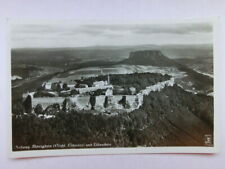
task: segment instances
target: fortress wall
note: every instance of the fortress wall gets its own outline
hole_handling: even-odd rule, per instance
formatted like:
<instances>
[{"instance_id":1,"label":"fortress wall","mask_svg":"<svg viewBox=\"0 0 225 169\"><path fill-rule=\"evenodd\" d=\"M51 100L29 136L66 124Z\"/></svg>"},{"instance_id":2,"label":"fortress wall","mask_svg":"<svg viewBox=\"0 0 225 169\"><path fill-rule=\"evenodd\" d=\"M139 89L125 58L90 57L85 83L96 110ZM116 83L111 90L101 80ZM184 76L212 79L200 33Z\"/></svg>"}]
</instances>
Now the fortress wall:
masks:
<instances>
[{"instance_id":1,"label":"fortress wall","mask_svg":"<svg viewBox=\"0 0 225 169\"><path fill-rule=\"evenodd\" d=\"M41 104L43 108L44 109L48 108L47 107L56 103L60 105L62 108L62 104L65 99L64 97L50 97L48 98L45 97L41 98L33 98L32 101L32 107L34 108L38 105L36 104ZM78 109L82 110L82 109L86 110L90 110L91 106L89 102L90 96L77 96L68 98L76 105ZM125 95L116 95L111 97L112 104L108 106L110 107L108 108L119 109L124 109L122 105L118 104L118 103L122 98ZM103 111L104 111L104 107L105 97L104 95L99 95L101 96L96 96L96 104L95 106L96 110ZM138 106L136 105L135 104L135 100L137 96L135 95L126 95L126 99L129 104L130 105L132 110L136 108Z\"/></svg>"},{"instance_id":2,"label":"fortress wall","mask_svg":"<svg viewBox=\"0 0 225 169\"><path fill-rule=\"evenodd\" d=\"M40 98L32 98L32 107L34 108L38 105L36 104L41 104L43 108L44 109L45 109L49 106L54 104L55 103L61 104L59 105L61 106L65 98L61 97L42 97Z\"/></svg>"},{"instance_id":3,"label":"fortress wall","mask_svg":"<svg viewBox=\"0 0 225 169\"><path fill-rule=\"evenodd\" d=\"M77 90L81 93L85 93L95 91L99 89L104 89L113 88L113 86L111 85L106 85L102 86L91 87L85 88L76 88L76 90Z\"/></svg>"}]
</instances>

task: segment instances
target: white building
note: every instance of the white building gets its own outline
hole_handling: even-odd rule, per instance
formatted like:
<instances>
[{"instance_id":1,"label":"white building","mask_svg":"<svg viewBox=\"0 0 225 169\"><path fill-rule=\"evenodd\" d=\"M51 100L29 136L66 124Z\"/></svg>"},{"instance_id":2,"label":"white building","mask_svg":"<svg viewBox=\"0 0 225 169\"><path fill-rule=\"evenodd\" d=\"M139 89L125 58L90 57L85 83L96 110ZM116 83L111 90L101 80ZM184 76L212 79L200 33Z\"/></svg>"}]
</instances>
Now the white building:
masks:
<instances>
[{"instance_id":1,"label":"white building","mask_svg":"<svg viewBox=\"0 0 225 169\"><path fill-rule=\"evenodd\" d=\"M130 87L129 90L130 90L132 95L136 94L136 88L132 87Z\"/></svg>"},{"instance_id":2,"label":"white building","mask_svg":"<svg viewBox=\"0 0 225 169\"><path fill-rule=\"evenodd\" d=\"M17 80L18 79L19 80L24 79L22 77L15 75L14 74L11 78L11 80Z\"/></svg>"},{"instance_id":3,"label":"white building","mask_svg":"<svg viewBox=\"0 0 225 169\"><path fill-rule=\"evenodd\" d=\"M42 88L43 87L47 90L51 90L52 83L48 82L45 82L42 84Z\"/></svg>"},{"instance_id":4,"label":"white building","mask_svg":"<svg viewBox=\"0 0 225 169\"><path fill-rule=\"evenodd\" d=\"M108 84L107 81L95 81L97 82L93 82L93 87L100 87L104 86Z\"/></svg>"},{"instance_id":5,"label":"white building","mask_svg":"<svg viewBox=\"0 0 225 169\"><path fill-rule=\"evenodd\" d=\"M106 91L105 95L108 96L112 96L113 94L113 89L112 88L108 88Z\"/></svg>"}]
</instances>

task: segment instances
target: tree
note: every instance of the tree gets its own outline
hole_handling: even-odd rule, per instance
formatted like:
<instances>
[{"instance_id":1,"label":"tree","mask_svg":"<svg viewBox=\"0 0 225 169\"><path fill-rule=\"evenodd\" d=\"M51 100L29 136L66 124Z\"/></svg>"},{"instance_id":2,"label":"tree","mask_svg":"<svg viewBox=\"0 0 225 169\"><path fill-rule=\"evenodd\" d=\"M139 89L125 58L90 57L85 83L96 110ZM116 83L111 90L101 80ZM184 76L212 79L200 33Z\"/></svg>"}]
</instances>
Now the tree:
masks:
<instances>
[{"instance_id":1,"label":"tree","mask_svg":"<svg viewBox=\"0 0 225 169\"><path fill-rule=\"evenodd\" d=\"M119 104L123 104L122 105L125 109L126 103L126 96L123 96L121 100L120 99Z\"/></svg>"},{"instance_id":2,"label":"tree","mask_svg":"<svg viewBox=\"0 0 225 169\"><path fill-rule=\"evenodd\" d=\"M54 83L51 85L51 89L54 91L60 92L61 91L61 87L59 83Z\"/></svg>"},{"instance_id":3,"label":"tree","mask_svg":"<svg viewBox=\"0 0 225 169\"><path fill-rule=\"evenodd\" d=\"M16 115L23 115L24 111L24 107L21 102L17 102L19 103L13 103L12 106L12 113Z\"/></svg>"},{"instance_id":4,"label":"tree","mask_svg":"<svg viewBox=\"0 0 225 169\"><path fill-rule=\"evenodd\" d=\"M74 89L72 90L71 91L71 95L75 95L79 94L79 91L75 89Z\"/></svg>"},{"instance_id":5,"label":"tree","mask_svg":"<svg viewBox=\"0 0 225 169\"><path fill-rule=\"evenodd\" d=\"M69 99L65 98L62 105L62 110L65 112L67 110L68 100Z\"/></svg>"},{"instance_id":6,"label":"tree","mask_svg":"<svg viewBox=\"0 0 225 169\"><path fill-rule=\"evenodd\" d=\"M61 87L59 83L57 83L56 87L56 91L60 92L61 91Z\"/></svg>"},{"instance_id":7,"label":"tree","mask_svg":"<svg viewBox=\"0 0 225 169\"><path fill-rule=\"evenodd\" d=\"M90 97L89 103L90 101L91 106L91 110L94 110L94 107L96 103L96 96L92 95Z\"/></svg>"},{"instance_id":8,"label":"tree","mask_svg":"<svg viewBox=\"0 0 225 169\"><path fill-rule=\"evenodd\" d=\"M24 108L26 113L31 113L32 111L32 99L30 95L29 94L23 103Z\"/></svg>"},{"instance_id":9,"label":"tree","mask_svg":"<svg viewBox=\"0 0 225 169\"><path fill-rule=\"evenodd\" d=\"M57 103L55 103L51 106L58 111L60 110L60 105Z\"/></svg>"},{"instance_id":10,"label":"tree","mask_svg":"<svg viewBox=\"0 0 225 169\"><path fill-rule=\"evenodd\" d=\"M38 105L34 108L34 112L38 115L43 113L43 108L41 104L36 104Z\"/></svg>"},{"instance_id":11,"label":"tree","mask_svg":"<svg viewBox=\"0 0 225 169\"><path fill-rule=\"evenodd\" d=\"M106 96L105 99L104 104L104 108L107 108L108 106L108 96Z\"/></svg>"},{"instance_id":12,"label":"tree","mask_svg":"<svg viewBox=\"0 0 225 169\"><path fill-rule=\"evenodd\" d=\"M69 88L67 84L68 83L63 83L63 88L62 86L63 90L69 90Z\"/></svg>"}]
</instances>

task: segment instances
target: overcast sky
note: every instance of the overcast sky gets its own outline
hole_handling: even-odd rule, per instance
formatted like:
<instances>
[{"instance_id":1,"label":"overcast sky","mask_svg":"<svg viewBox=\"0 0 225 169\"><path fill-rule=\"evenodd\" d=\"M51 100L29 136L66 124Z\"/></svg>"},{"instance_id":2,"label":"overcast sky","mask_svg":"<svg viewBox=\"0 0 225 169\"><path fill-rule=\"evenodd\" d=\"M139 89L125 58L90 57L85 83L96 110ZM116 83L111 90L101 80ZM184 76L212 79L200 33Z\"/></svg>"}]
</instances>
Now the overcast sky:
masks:
<instances>
[{"instance_id":1,"label":"overcast sky","mask_svg":"<svg viewBox=\"0 0 225 169\"><path fill-rule=\"evenodd\" d=\"M153 44L159 45L164 44L207 44L212 43L212 25L207 23L179 24L153 24L155 25L149 24L87 24L61 23L48 23L44 22L46 23L30 24L15 23L11 25L11 40L12 48L35 48L46 47L44 48L53 47L73 47L94 46L98 45L101 46L116 45L114 46L130 45Z\"/></svg>"}]
</instances>

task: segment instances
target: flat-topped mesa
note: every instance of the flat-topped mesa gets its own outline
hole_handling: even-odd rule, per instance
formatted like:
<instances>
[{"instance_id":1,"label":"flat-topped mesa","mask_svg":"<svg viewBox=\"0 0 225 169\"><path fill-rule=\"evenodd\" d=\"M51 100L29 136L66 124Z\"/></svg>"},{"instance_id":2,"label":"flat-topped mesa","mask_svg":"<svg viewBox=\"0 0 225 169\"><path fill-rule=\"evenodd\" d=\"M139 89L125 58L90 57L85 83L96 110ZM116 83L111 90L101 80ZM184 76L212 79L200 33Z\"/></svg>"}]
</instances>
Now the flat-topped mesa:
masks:
<instances>
[{"instance_id":1,"label":"flat-topped mesa","mask_svg":"<svg viewBox=\"0 0 225 169\"><path fill-rule=\"evenodd\" d=\"M163 53L159 50L144 50L142 51L135 51L130 53L129 58L123 61L123 63L128 64L143 65L160 66L174 66L175 62L163 55Z\"/></svg>"},{"instance_id":2,"label":"flat-topped mesa","mask_svg":"<svg viewBox=\"0 0 225 169\"><path fill-rule=\"evenodd\" d=\"M145 50L141 51L137 51L131 52L129 58L131 59L141 55L143 58L153 57L162 56L163 56L162 52L158 50Z\"/></svg>"}]
</instances>

